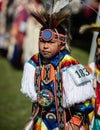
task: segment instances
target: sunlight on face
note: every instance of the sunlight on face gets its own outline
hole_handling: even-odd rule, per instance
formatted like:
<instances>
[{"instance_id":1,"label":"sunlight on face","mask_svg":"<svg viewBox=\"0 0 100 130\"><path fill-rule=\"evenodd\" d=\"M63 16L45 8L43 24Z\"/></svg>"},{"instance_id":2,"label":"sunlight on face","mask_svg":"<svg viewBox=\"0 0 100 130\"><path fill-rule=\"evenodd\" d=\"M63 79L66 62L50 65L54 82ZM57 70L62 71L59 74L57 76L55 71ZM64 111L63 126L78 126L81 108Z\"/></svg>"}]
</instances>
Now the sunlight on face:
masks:
<instances>
[{"instance_id":1,"label":"sunlight on face","mask_svg":"<svg viewBox=\"0 0 100 130\"><path fill-rule=\"evenodd\" d=\"M59 45L58 42L56 42L52 40L48 42L42 41L39 42L39 49L40 53L43 57L47 59L52 58L57 52L58 54L59 49Z\"/></svg>"}]
</instances>

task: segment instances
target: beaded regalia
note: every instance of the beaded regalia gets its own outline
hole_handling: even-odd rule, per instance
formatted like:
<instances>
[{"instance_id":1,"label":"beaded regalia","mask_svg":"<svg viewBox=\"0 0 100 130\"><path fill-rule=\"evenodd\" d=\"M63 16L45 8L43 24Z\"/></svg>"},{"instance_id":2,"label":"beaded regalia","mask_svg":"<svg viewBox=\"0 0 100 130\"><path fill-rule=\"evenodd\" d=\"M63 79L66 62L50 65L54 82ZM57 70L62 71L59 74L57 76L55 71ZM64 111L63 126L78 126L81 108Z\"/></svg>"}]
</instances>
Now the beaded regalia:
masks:
<instances>
[{"instance_id":1,"label":"beaded regalia","mask_svg":"<svg viewBox=\"0 0 100 130\"><path fill-rule=\"evenodd\" d=\"M72 12L72 1L66 0L51 1L47 0L47 2L45 2L43 7L41 11L35 10L29 7L29 11L34 18L42 25L42 27L40 31L39 41L43 43L53 44L48 42L53 41L57 43L58 47L58 50L56 54L48 59L45 58L40 52L37 54L32 56L30 60L26 63L24 67L24 71L22 81L22 86L21 91L25 94L32 100L33 104L33 108L39 108L39 110L37 114L33 119L33 130L68 130L67 126L71 125L70 126L70 128L73 128L73 124L83 130L85 127L84 125L86 124L85 120L88 115L93 109L92 105L88 102L86 103L84 102L96 96L93 89L91 85L91 80L94 78L92 74L88 72L88 70L75 59L70 55L69 42L71 37L70 36L69 26L70 20L69 22L69 17ZM59 48L63 45L64 47L61 51ZM26 127L25 130L27 130Z\"/></svg>"}]
</instances>

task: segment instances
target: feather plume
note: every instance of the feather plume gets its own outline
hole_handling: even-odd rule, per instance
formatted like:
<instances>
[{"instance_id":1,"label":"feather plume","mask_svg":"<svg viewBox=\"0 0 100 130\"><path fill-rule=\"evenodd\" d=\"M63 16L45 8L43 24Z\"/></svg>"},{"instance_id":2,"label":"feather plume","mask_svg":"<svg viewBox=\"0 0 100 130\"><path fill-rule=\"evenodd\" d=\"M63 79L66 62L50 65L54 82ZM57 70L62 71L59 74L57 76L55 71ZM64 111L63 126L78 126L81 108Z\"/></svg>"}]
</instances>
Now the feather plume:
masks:
<instances>
[{"instance_id":1,"label":"feather plume","mask_svg":"<svg viewBox=\"0 0 100 130\"><path fill-rule=\"evenodd\" d=\"M30 7L28 9L31 15L44 27L52 28L56 27L69 17L73 10L73 12L75 12L74 7L75 5L75 1L78 3L79 0L42 0L40 2L40 9L35 9L37 8L31 7L34 5L30 5ZM72 9L73 7L74 9Z\"/></svg>"},{"instance_id":2,"label":"feather plume","mask_svg":"<svg viewBox=\"0 0 100 130\"><path fill-rule=\"evenodd\" d=\"M33 5L31 4L27 6L27 9L30 15L31 14L42 26L46 26L46 22L48 18L48 15L45 9L42 5L38 5L40 6L37 8Z\"/></svg>"}]
</instances>

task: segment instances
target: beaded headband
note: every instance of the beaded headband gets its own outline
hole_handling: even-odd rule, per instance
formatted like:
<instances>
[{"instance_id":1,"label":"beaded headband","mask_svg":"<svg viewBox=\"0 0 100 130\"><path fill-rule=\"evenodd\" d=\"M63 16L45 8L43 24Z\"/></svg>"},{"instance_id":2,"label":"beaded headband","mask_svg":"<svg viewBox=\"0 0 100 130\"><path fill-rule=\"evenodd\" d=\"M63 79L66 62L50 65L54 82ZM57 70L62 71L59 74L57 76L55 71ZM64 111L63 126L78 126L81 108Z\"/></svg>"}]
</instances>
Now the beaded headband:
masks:
<instances>
[{"instance_id":1,"label":"beaded headband","mask_svg":"<svg viewBox=\"0 0 100 130\"><path fill-rule=\"evenodd\" d=\"M58 33L56 33L52 30L50 29L46 29L40 32L40 39L47 42L52 40L56 41L60 43L66 43L66 36Z\"/></svg>"}]
</instances>

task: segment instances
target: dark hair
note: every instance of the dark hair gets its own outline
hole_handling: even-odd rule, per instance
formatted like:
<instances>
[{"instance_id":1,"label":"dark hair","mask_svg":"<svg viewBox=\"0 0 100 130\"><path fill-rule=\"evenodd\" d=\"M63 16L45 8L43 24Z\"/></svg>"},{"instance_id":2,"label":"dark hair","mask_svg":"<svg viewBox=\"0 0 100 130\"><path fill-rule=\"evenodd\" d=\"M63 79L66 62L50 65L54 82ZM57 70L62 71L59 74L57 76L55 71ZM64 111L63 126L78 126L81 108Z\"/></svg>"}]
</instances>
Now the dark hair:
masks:
<instances>
[{"instance_id":1,"label":"dark hair","mask_svg":"<svg viewBox=\"0 0 100 130\"><path fill-rule=\"evenodd\" d=\"M62 23L62 24L57 25L59 26L54 27L50 27L49 25L45 27L44 25L41 29L41 31L45 29L51 29L55 31L55 28L58 32L59 33L65 35L67 34L67 36L69 32L70 34L70 25L71 27L70 23L70 19L66 18L68 19L65 19Z\"/></svg>"},{"instance_id":2,"label":"dark hair","mask_svg":"<svg viewBox=\"0 0 100 130\"><path fill-rule=\"evenodd\" d=\"M54 32L55 30L56 29L58 33L65 35L66 34L65 30L62 26L58 26L54 28L49 28L52 29ZM41 28L41 31L46 29L50 29L48 28L43 28L45 27Z\"/></svg>"},{"instance_id":3,"label":"dark hair","mask_svg":"<svg viewBox=\"0 0 100 130\"><path fill-rule=\"evenodd\" d=\"M56 29L58 33L65 35L66 35L66 31L65 31L64 27L62 27L61 25L55 28Z\"/></svg>"}]
</instances>

